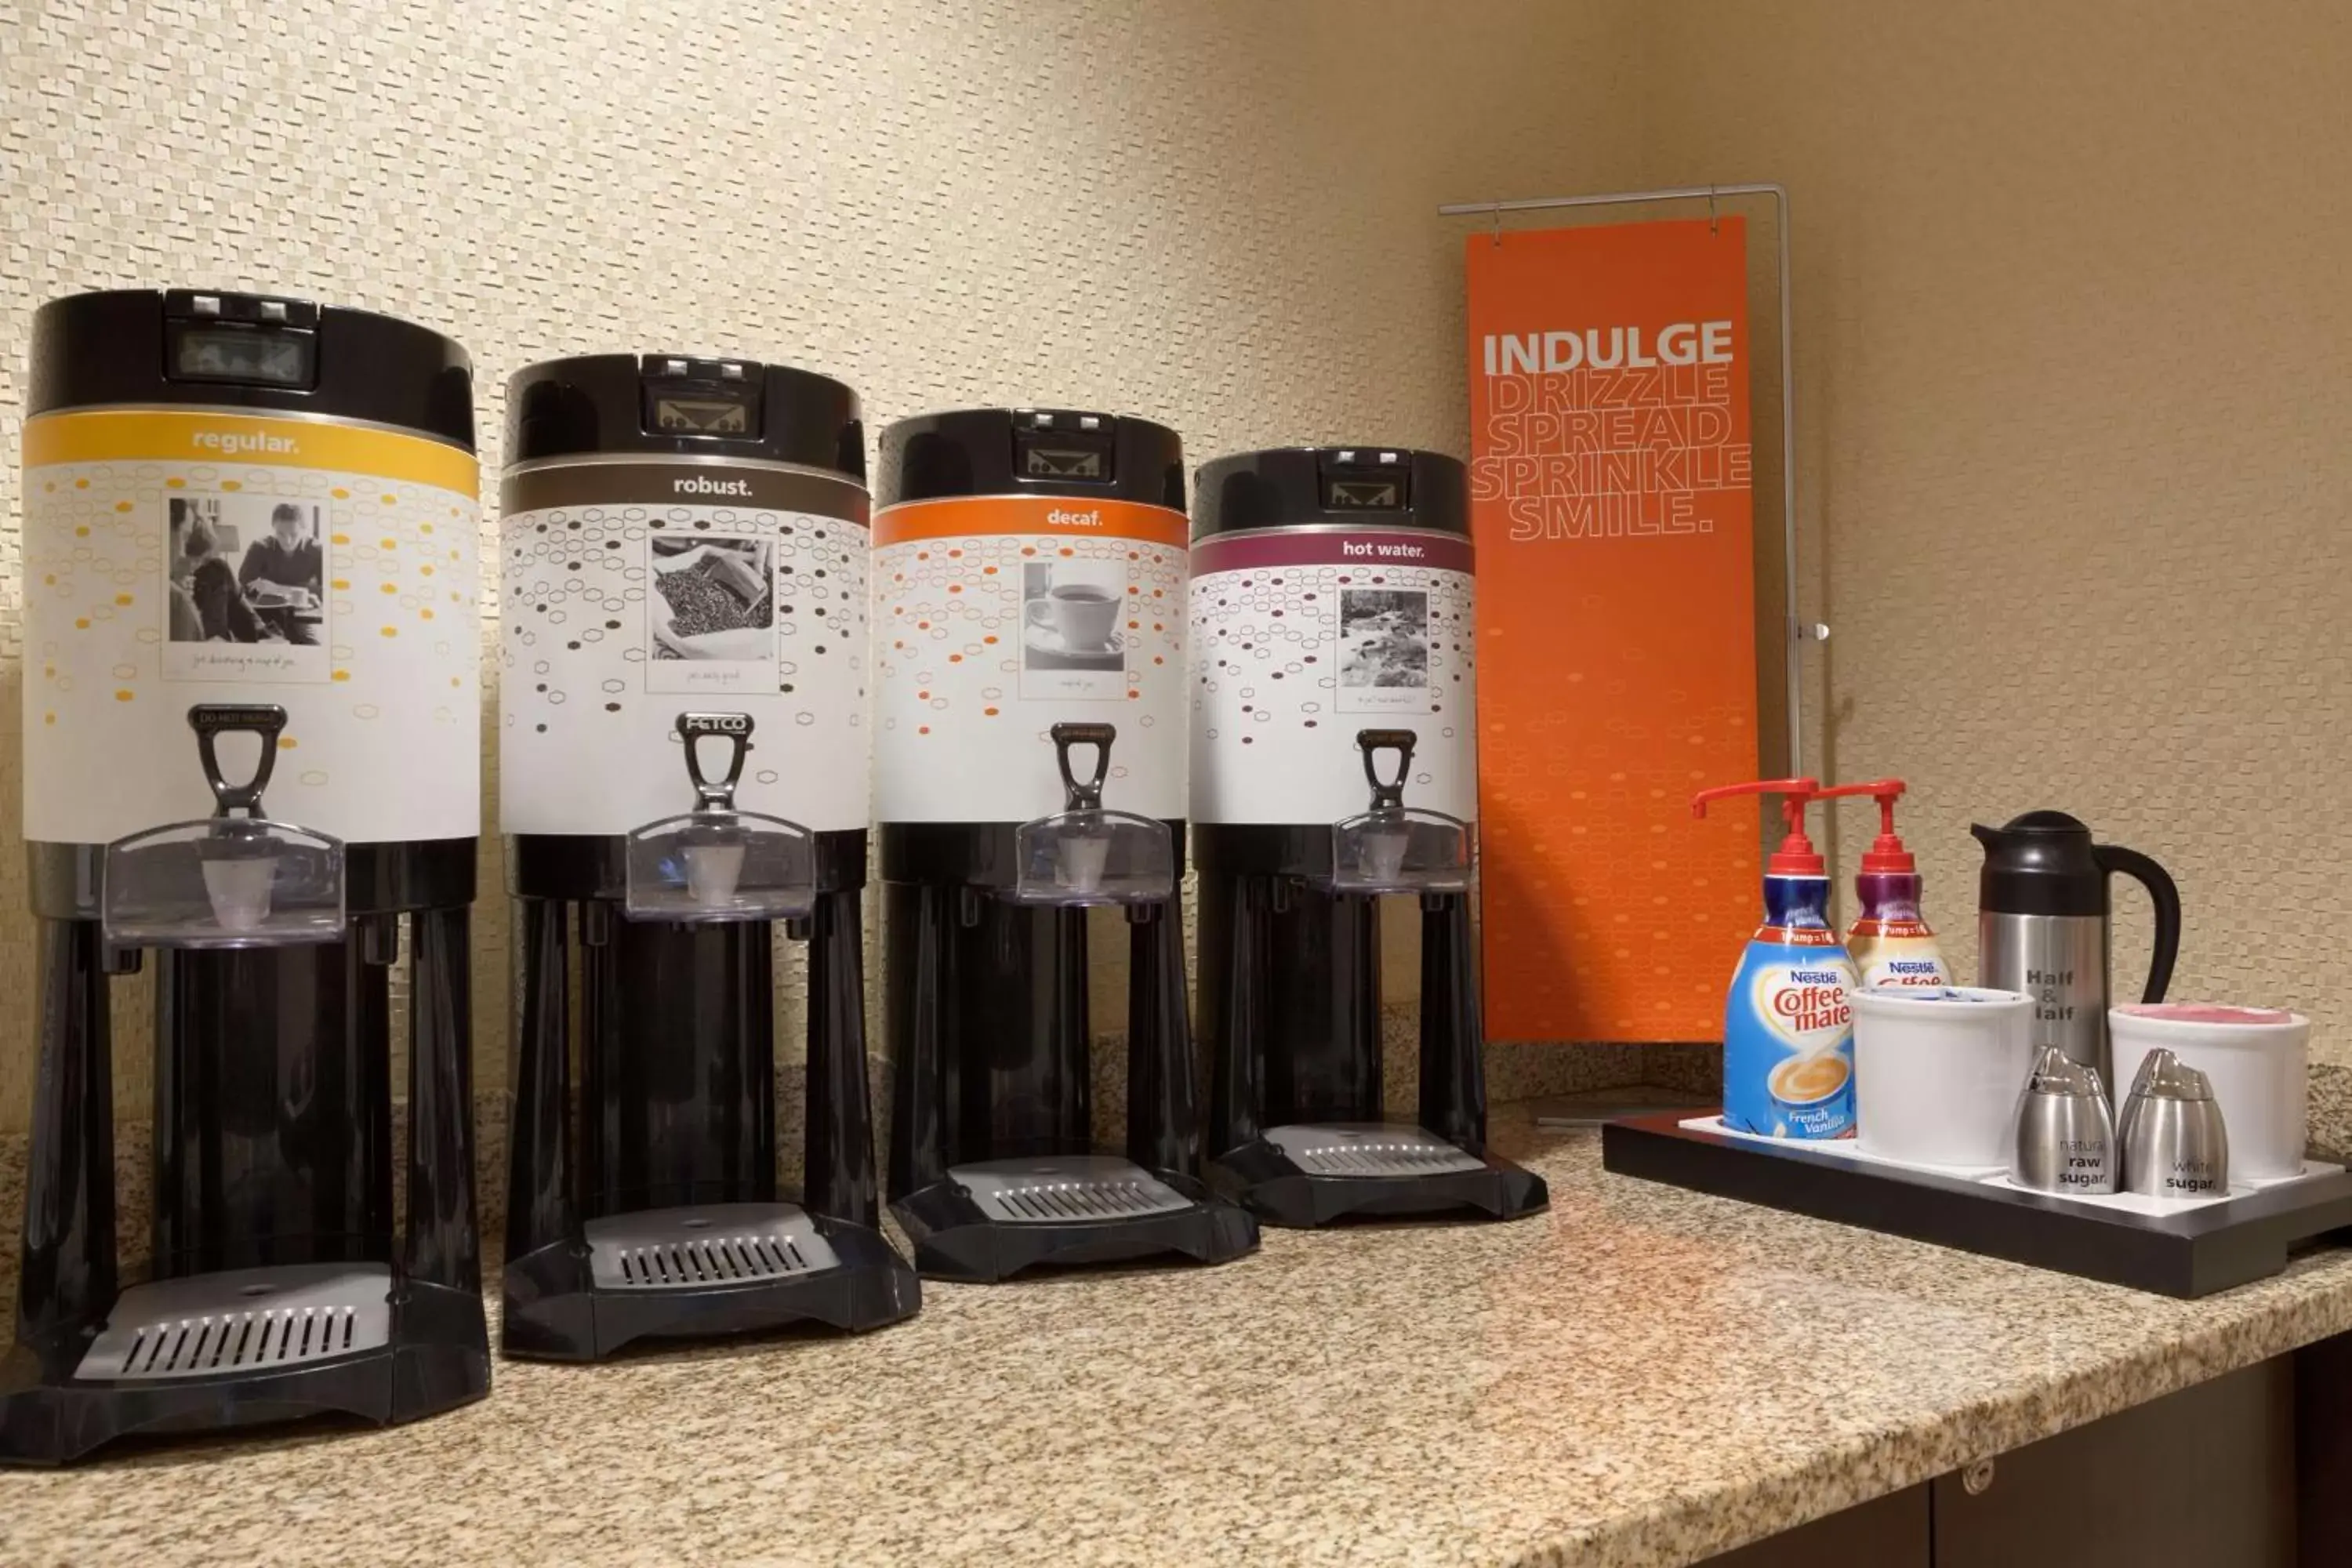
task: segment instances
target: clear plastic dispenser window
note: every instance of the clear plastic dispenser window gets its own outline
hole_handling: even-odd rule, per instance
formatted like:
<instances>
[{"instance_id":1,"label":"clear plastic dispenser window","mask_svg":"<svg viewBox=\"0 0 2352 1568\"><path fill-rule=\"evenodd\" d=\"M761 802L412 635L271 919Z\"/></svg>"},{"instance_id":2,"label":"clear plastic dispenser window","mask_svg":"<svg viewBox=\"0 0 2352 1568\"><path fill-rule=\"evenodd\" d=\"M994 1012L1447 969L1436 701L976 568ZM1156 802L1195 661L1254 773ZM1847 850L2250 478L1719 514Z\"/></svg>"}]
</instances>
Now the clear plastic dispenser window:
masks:
<instances>
[{"instance_id":1,"label":"clear plastic dispenser window","mask_svg":"<svg viewBox=\"0 0 2352 1568\"><path fill-rule=\"evenodd\" d=\"M14 1348L0 1362L0 1463L53 1465L82 1460L130 1434L205 1432L329 1412L383 1426L432 1415L486 1394L490 1373L472 1187L469 934L479 823L477 511L471 366L458 344L420 325L290 296L172 289L80 293L34 314L24 443L24 570L54 588L26 600L26 645L47 650L27 668L25 832L39 944L35 997L40 1058ZM120 1235L109 1020L118 986L152 994L154 1109L148 1235ZM393 1083L395 990L404 997L406 1082ZM394 1146L394 1093L406 1103L404 1142Z\"/></svg>"},{"instance_id":2,"label":"clear plastic dispenser window","mask_svg":"<svg viewBox=\"0 0 2352 1568\"><path fill-rule=\"evenodd\" d=\"M1088 410L993 407L904 420L882 433L875 528L874 813L885 905L885 1032L896 1076L888 1195L926 1277L1007 1281L1040 1266L1154 1260L1222 1263L1255 1247L1256 1220L1206 1184L1178 885L1184 853L1187 539L1181 452L1174 432L1144 419ZM1102 907L1122 914L1129 980L1127 1098L1121 1132L1108 1148L1094 1145L1087 911Z\"/></svg>"},{"instance_id":3,"label":"clear plastic dispenser window","mask_svg":"<svg viewBox=\"0 0 2352 1568\"><path fill-rule=\"evenodd\" d=\"M1482 1030L1472 924L1476 815L1474 565L1464 468L1442 454L1381 447L1294 447L1243 454L1208 463L1196 477L1192 562L1192 846L1200 887L1198 1032L1211 1055L1210 1182L1268 1224L1314 1226L1344 1217L1418 1215L1511 1219L1544 1207L1545 1183L1487 1150ZM1383 1099L1380 922L1417 912L1423 946L1419 1103L1400 1115Z\"/></svg>"}]
</instances>

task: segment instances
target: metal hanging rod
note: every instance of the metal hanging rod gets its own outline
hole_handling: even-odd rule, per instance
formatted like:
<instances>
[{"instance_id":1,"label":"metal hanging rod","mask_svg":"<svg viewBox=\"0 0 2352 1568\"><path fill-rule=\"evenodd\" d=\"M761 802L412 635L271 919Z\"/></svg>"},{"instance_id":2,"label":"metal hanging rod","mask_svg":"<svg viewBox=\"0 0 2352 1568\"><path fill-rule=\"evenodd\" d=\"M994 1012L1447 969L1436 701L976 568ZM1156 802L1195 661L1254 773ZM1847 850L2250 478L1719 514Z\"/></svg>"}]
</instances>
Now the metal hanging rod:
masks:
<instances>
[{"instance_id":1,"label":"metal hanging rod","mask_svg":"<svg viewBox=\"0 0 2352 1568\"><path fill-rule=\"evenodd\" d=\"M1500 218L1503 214L1571 208L1696 201L1708 202L1711 215L1719 197L1769 195L1776 207L1778 293L1780 347L1786 648L1789 773L1801 773L1801 644L1828 637L1827 626L1809 626L1800 620L1798 607L1796 404L1791 304L1790 201L1786 187L1777 183L1748 183L1671 187L1647 191L1442 205L1437 213L1447 217L1490 216L1496 220L1496 241L1501 242Z\"/></svg>"}]
</instances>

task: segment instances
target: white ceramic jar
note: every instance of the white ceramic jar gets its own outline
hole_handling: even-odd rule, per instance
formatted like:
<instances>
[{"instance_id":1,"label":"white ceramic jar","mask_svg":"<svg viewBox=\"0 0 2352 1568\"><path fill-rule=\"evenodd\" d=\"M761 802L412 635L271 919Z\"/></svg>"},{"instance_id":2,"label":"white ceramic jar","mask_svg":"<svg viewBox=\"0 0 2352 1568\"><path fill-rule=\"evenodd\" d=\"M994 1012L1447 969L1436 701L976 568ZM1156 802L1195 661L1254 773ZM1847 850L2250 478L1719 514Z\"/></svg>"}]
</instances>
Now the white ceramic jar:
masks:
<instances>
[{"instance_id":1,"label":"white ceramic jar","mask_svg":"<svg viewBox=\"0 0 2352 1568\"><path fill-rule=\"evenodd\" d=\"M2031 1064L2029 999L2019 993L1982 988L1883 985L1849 993L1853 1013L1857 1138L1863 1152L1911 1164L1962 1171L2006 1170L2011 1161L2016 1104Z\"/></svg>"},{"instance_id":2,"label":"white ceramic jar","mask_svg":"<svg viewBox=\"0 0 2352 1568\"><path fill-rule=\"evenodd\" d=\"M2126 1099L2145 1057L2159 1047L2172 1049L2183 1064L2207 1075L2221 1110L2229 1142L2231 1176L2237 1181L2273 1181L2297 1176L2303 1169L2308 1131L2307 1086L2308 1018L2288 1011L2188 1003L2121 1005L2109 1010L2108 1022L2116 1079L2110 1089L2118 1109Z\"/></svg>"}]
</instances>

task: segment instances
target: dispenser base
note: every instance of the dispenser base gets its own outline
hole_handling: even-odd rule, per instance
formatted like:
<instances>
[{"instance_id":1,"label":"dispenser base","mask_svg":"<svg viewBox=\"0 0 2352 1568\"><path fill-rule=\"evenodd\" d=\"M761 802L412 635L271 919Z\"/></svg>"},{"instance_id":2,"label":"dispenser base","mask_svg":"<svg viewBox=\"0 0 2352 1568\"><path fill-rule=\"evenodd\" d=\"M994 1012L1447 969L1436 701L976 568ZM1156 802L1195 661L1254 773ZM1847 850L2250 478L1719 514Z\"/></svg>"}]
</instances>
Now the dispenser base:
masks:
<instances>
[{"instance_id":1,"label":"dispenser base","mask_svg":"<svg viewBox=\"0 0 2352 1568\"><path fill-rule=\"evenodd\" d=\"M814 1322L853 1333L885 1327L913 1316L921 1302L917 1274L876 1230L784 1203L742 1203L646 1211L591 1220L573 1237L541 1248L506 1265L501 1350L509 1356L577 1362L600 1361L641 1339L713 1338Z\"/></svg>"},{"instance_id":2,"label":"dispenser base","mask_svg":"<svg viewBox=\"0 0 2352 1568\"><path fill-rule=\"evenodd\" d=\"M1517 1219L1548 1207L1548 1187L1542 1178L1493 1154L1475 1154L1415 1125L1392 1123L1338 1123L1279 1127L1210 1163L1211 1180L1217 1189L1266 1223L1309 1229L1344 1218L1431 1216L1455 1214L1461 1218Z\"/></svg>"},{"instance_id":3,"label":"dispenser base","mask_svg":"<svg viewBox=\"0 0 2352 1568\"><path fill-rule=\"evenodd\" d=\"M381 1426L433 1415L484 1397L490 1387L487 1326L480 1294L401 1279L381 1264L247 1270L155 1282L126 1290L100 1320L13 1346L0 1361L0 1464L50 1466L77 1462L120 1437L186 1435L341 1414ZM362 1303L351 1288L371 1278L381 1282L381 1295ZM297 1276L278 1307L270 1307L272 1278ZM353 1348L319 1347L331 1330ZM119 1375L82 1376L85 1366Z\"/></svg>"},{"instance_id":4,"label":"dispenser base","mask_svg":"<svg viewBox=\"0 0 2352 1568\"><path fill-rule=\"evenodd\" d=\"M927 1278L974 1283L1000 1283L1033 1268L1131 1262L1172 1255L1208 1264L1223 1263L1255 1250L1259 1241L1256 1220L1194 1179L1105 1154L983 1162L951 1167L945 1179L894 1203L892 1212L915 1245L917 1270Z\"/></svg>"}]
</instances>

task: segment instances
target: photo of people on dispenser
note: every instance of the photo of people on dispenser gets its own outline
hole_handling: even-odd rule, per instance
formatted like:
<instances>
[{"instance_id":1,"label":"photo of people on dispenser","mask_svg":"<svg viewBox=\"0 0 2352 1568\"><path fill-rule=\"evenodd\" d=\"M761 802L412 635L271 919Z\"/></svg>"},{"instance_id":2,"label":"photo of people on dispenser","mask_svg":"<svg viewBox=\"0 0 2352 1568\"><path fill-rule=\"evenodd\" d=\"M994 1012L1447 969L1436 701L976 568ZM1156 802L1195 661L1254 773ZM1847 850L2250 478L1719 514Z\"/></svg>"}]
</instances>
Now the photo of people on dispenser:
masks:
<instances>
[{"instance_id":1,"label":"photo of people on dispenser","mask_svg":"<svg viewBox=\"0 0 2352 1568\"><path fill-rule=\"evenodd\" d=\"M1126 645L1119 629L1129 586L1125 562L1065 559L1056 562L1023 563L1023 697L1125 698Z\"/></svg>"},{"instance_id":2,"label":"photo of people on dispenser","mask_svg":"<svg viewBox=\"0 0 2352 1568\"><path fill-rule=\"evenodd\" d=\"M774 584L775 542L764 538L685 536L654 538L647 542L653 591L646 595L651 658L646 665L648 690L672 692L772 687L775 668L778 611Z\"/></svg>"},{"instance_id":3,"label":"photo of people on dispenser","mask_svg":"<svg viewBox=\"0 0 2352 1568\"><path fill-rule=\"evenodd\" d=\"M163 605L166 675L185 679L244 677L299 680L327 679L325 560L321 508L316 502L245 494L174 496L167 503Z\"/></svg>"},{"instance_id":4,"label":"photo of people on dispenser","mask_svg":"<svg viewBox=\"0 0 2352 1568\"><path fill-rule=\"evenodd\" d=\"M1356 713L1425 709L1430 680L1429 605L1426 591L1350 587L1339 591L1339 708Z\"/></svg>"}]
</instances>

